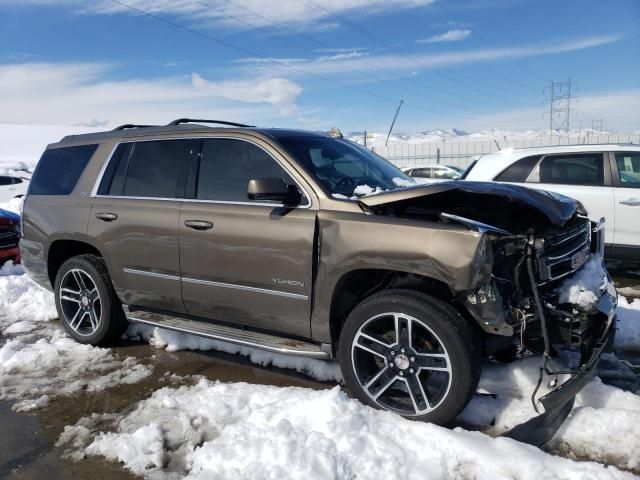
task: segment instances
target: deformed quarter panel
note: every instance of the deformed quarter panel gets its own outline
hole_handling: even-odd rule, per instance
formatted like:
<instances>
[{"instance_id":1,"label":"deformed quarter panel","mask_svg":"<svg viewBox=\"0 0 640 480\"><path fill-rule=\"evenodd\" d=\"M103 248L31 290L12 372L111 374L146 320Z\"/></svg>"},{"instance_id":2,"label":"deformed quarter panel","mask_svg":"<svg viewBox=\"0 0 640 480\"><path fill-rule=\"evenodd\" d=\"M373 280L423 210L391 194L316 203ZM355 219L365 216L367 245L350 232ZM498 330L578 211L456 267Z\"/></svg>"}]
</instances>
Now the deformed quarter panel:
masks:
<instances>
[{"instance_id":1,"label":"deformed quarter panel","mask_svg":"<svg viewBox=\"0 0 640 480\"><path fill-rule=\"evenodd\" d=\"M477 279L478 271L474 263L484 235L457 224L444 225L440 223L358 213L321 210L318 215L320 252L311 328L313 340L330 343L330 312L334 290L340 279L346 274L355 270L370 269L396 271L425 276L448 285L453 294L470 288Z\"/></svg>"}]
</instances>

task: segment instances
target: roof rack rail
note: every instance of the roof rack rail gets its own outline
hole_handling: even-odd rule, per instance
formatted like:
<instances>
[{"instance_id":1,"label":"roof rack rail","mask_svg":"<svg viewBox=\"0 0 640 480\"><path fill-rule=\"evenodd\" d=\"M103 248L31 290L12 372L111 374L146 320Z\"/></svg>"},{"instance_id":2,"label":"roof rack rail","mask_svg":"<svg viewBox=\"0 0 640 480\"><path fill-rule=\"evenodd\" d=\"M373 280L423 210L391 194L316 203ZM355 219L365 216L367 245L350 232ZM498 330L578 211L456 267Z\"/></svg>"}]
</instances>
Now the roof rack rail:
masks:
<instances>
[{"instance_id":1,"label":"roof rack rail","mask_svg":"<svg viewBox=\"0 0 640 480\"><path fill-rule=\"evenodd\" d=\"M173 126L185 123L208 123L225 125L239 127L254 127L254 125L249 125L232 122L215 120L198 119L180 118L171 122L166 126Z\"/></svg>"},{"instance_id":2,"label":"roof rack rail","mask_svg":"<svg viewBox=\"0 0 640 480\"><path fill-rule=\"evenodd\" d=\"M128 124L123 124L113 129L113 131L117 131L134 128L145 128L152 127L155 125L148 125Z\"/></svg>"}]
</instances>

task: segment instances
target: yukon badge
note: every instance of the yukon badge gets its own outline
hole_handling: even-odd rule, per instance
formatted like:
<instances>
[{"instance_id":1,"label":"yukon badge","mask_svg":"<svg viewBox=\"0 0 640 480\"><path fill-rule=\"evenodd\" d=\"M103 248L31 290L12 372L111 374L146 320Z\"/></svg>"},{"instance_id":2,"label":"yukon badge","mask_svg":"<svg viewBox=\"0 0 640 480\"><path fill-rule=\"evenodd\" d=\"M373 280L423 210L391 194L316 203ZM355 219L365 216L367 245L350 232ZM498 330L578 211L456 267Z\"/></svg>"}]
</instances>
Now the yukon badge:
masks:
<instances>
[{"instance_id":1,"label":"yukon badge","mask_svg":"<svg viewBox=\"0 0 640 480\"><path fill-rule=\"evenodd\" d=\"M272 281L277 284L281 285L285 285L299 287L304 287L305 283L300 281L294 280L284 279L280 278L272 277Z\"/></svg>"}]
</instances>

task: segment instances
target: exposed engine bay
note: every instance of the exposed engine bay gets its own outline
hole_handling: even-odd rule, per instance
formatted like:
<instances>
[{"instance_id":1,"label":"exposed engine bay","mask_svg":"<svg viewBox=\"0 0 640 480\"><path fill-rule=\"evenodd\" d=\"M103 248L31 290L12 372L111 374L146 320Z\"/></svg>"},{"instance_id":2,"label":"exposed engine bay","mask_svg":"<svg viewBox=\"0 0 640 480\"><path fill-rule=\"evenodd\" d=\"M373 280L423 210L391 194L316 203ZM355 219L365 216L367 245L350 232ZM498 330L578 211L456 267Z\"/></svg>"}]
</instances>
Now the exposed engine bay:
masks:
<instances>
[{"instance_id":1,"label":"exposed engine bay","mask_svg":"<svg viewBox=\"0 0 640 480\"><path fill-rule=\"evenodd\" d=\"M612 344L615 319L616 293L610 278L603 265L604 221L591 223L580 203L565 196L531 189L513 188L507 184L467 182L447 182L361 199L364 207L378 214L466 225L470 229L484 234L474 260L474 281L471 289L458 293L457 300L487 334L485 344L487 357L503 360L513 360L534 354L542 356L538 383L531 397L535 411L544 414L512 429L505 435L539 445L550 439L571 409L575 395L592 376L601 353ZM549 359L566 349L579 353L580 359L578 368L556 371L550 367ZM538 389L546 378L552 391L541 398L537 398ZM569 374L571 379L558 386L558 376ZM567 294L573 283L582 296Z\"/></svg>"}]
</instances>

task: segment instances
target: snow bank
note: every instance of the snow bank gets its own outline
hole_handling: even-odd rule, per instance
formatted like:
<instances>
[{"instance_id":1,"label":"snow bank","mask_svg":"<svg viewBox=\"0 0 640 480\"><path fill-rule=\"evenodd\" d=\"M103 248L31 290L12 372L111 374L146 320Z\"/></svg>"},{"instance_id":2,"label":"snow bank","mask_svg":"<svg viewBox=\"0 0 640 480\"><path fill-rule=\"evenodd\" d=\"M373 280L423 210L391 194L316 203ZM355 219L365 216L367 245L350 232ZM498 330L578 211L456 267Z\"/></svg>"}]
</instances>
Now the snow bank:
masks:
<instances>
[{"instance_id":1,"label":"snow bank","mask_svg":"<svg viewBox=\"0 0 640 480\"><path fill-rule=\"evenodd\" d=\"M562 303L570 303L578 305L585 310L589 310L596 302L601 295L601 290L607 279L607 274L604 268L602 257L597 255L593 255L582 268L569 278L563 281L560 287L560 294L559 301Z\"/></svg>"},{"instance_id":2,"label":"snow bank","mask_svg":"<svg viewBox=\"0 0 640 480\"><path fill-rule=\"evenodd\" d=\"M603 383L596 377L577 395L574 409L547 447L552 451L578 459L587 459L609 464L636 471L640 471L640 431L637 427L640 423L640 396ZM530 397L537 381L540 358L534 357L508 364L490 364L484 366L478 392L458 418L460 422L494 435L502 434L511 428L537 415L533 408ZM549 392L545 378L537 398ZM559 379L560 384L566 380L565 376Z\"/></svg>"},{"instance_id":3,"label":"snow bank","mask_svg":"<svg viewBox=\"0 0 640 480\"><path fill-rule=\"evenodd\" d=\"M257 349L213 340L163 329L132 324L126 335L130 337L140 337L149 342L157 348L165 348L169 351L188 350L215 350L231 354L238 354L249 358L251 362L265 367L270 366L295 370L321 381L331 381L342 382L342 375L337 362L319 360L269 352Z\"/></svg>"},{"instance_id":4,"label":"snow bank","mask_svg":"<svg viewBox=\"0 0 640 480\"><path fill-rule=\"evenodd\" d=\"M57 317L53 295L32 282L23 272L21 267L7 263L0 270L0 331L3 337L9 337L4 343L0 341L0 399L16 401L13 408L17 411L26 411L46 406L51 398L70 395L81 390L100 391L116 385L136 383L150 375L152 371L150 367L139 364L131 357L121 359L110 350L77 343L66 335L60 326L49 322Z\"/></svg>"},{"instance_id":5,"label":"snow bank","mask_svg":"<svg viewBox=\"0 0 640 480\"><path fill-rule=\"evenodd\" d=\"M67 427L58 444L77 458L82 455L100 455L120 461L130 470L140 475L167 478L184 475L189 479L229 478L292 479L397 478L416 479L471 478L483 479L512 478L524 479L633 478L630 474L589 462L575 462L544 453L538 449L509 439L488 437L484 434L457 429L453 431L435 425L405 420L393 414L372 409L348 398L338 387L322 391L291 387L285 388L238 383L226 384L201 380L196 386L158 389L150 398L139 403L134 411L111 423L114 431L91 436L92 424L102 423L100 416L84 419L78 425Z\"/></svg>"},{"instance_id":6,"label":"snow bank","mask_svg":"<svg viewBox=\"0 0 640 480\"><path fill-rule=\"evenodd\" d=\"M622 351L640 353L640 299L634 299L631 303L624 296L618 295L618 302L617 313L618 323L617 321L618 329L615 340L615 348Z\"/></svg>"}]
</instances>

